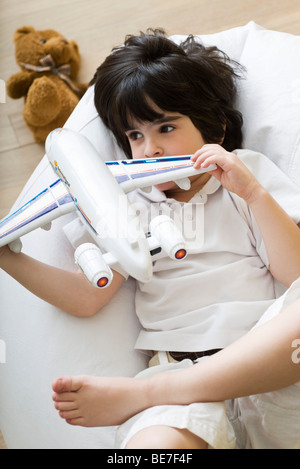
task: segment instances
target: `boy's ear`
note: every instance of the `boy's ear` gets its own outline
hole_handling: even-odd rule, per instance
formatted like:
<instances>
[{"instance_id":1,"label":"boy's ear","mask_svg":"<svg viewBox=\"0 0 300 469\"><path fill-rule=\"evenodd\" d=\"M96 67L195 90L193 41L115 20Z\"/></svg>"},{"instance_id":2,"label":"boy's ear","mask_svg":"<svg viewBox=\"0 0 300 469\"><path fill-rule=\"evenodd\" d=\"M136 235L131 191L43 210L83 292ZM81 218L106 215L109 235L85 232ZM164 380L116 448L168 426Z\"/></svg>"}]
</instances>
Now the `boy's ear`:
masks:
<instances>
[{"instance_id":1,"label":"boy's ear","mask_svg":"<svg viewBox=\"0 0 300 469\"><path fill-rule=\"evenodd\" d=\"M226 127L227 129L226 124L226 118L224 115L224 121L222 126L223 128L223 135L220 145L222 145L223 141L224 143L226 132Z\"/></svg>"},{"instance_id":2,"label":"boy's ear","mask_svg":"<svg viewBox=\"0 0 300 469\"><path fill-rule=\"evenodd\" d=\"M221 146L223 143L225 138L226 130L226 123L224 123L222 127L223 127L223 136L219 143Z\"/></svg>"}]
</instances>

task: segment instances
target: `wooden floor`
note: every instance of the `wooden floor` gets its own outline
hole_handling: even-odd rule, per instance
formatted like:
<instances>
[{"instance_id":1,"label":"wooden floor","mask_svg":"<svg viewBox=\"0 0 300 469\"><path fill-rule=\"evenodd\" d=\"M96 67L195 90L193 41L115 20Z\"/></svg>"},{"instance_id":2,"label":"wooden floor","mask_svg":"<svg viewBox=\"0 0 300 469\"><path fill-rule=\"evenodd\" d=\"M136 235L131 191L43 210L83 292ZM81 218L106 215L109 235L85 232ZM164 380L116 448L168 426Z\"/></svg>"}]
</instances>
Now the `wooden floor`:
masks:
<instances>
[{"instance_id":1,"label":"wooden floor","mask_svg":"<svg viewBox=\"0 0 300 469\"><path fill-rule=\"evenodd\" d=\"M79 45L82 57L82 64L80 74L80 81L89 81L98 65L110 51L112 47L121 44L127 33L136 33L149 27L164 27L169 34L202 34L215 32L245 24L252 20L266 28L300 35L300 4L298 0L229 0L125 0L68 0L0 0L0 86L4 84L11 75L19 71L14 56L13 34L16 29L24 25L31 25L38 29L55 29L65 35L66 39L75 39ZM7 214L26 181L44 154L44 146L36 144L22 117L23 100L13 100L7 97L3 104L3 94L0 94L1 101L0 108L0 219ZM0 450L5 447L0 434Z\"/></svg>"}]
</instances>

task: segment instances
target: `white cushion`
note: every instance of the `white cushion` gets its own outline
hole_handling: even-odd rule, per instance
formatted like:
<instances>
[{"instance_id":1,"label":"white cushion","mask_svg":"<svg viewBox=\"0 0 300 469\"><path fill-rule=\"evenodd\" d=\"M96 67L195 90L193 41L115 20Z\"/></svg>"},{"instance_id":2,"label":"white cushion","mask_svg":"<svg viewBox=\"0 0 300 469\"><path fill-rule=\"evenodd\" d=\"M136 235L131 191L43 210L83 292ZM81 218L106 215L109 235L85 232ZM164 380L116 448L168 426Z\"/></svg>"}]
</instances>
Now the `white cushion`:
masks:
<instances>
[{"instance_id":1,"label":"white cushion","mask_svg":"<svg viewBox=\"0 0 300 469\"><path fill-rule=\"evenodd\" d=\"M300 176L300 61L298 55L300 48L300 37L290 34L261 29L250 30L240 58L241 63L247 68L246 79L240 83L239 98L237 104L244 117L244 148L250 148L263 153L271 159L299 186Z\"/></svg>"},{"instance_id":2,"label":"white cushion","mask_svg":"<svg viewBox=\"0 0 300 469\"><path fill-rule=\"evenodd\" d=\"M0 340L6 343L6 364L0 363L0 426L9 448L113 448L114 429L89 429L69 426L58 417L51 400L51 384L54 379L65 374L121 375L133 376L146 365L146 356L132 350L140 328L134 313L134 282L130 279L106 308L93 318L83 319L72 317L33 296L0 270ZM297 142L299 138L299 117L296 110L300 100L299 64L292 53L299 50L299 37L264 30L252 22L245 26L211 35L200 36L206 44L215 44L235 59L240 60L248 69L247 79L241 83L238 104L245 116L245 146L264 152L294 179L299 175L300 156L297 152ZM24 251L41 260L66 269L74 269L73 250L61 228L74 218L72 214L55 222L50 233L39 229L24 238ZM87 136L98 149L105 160L124 157L122 153L100 120L93 104L93 88L86 93L68 120L66 126ZM24 203L54 180L54 176L45 157L30 179L14 207Z\"/></svg>"}]
</instances>

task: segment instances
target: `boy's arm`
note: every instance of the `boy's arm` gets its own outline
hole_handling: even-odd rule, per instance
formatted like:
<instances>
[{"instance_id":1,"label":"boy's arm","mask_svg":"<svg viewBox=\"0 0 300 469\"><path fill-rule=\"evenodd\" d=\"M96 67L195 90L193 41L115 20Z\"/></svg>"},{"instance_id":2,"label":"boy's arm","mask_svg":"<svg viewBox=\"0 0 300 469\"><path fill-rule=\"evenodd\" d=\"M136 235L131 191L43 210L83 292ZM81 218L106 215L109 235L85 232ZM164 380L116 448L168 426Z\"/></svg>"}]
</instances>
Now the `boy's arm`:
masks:
<instances>
[{"instance_id":1,"label":"boy's arm","mask_svg":"<svg viewBox=\"0 0 300 469\"><path fill-rule=\"evenodd\" d=\"M218 169L210 173L218 179L227 190L233 192L245 200L250 208L255 218L263 238L266 248L270 265L270 270L273 276L283 284L288 286L300 276L300 231L297 225L293 221L264 188L259 183L253 175L238 157L233 153L228 152L218 145L204 145L192 158L195 163L194 168L207 167L213 163L217 164Z\"/></svg>"},{"instance_id":2,"label":"boy's arm","mask_svg":"<svg viewBox=\"0 0 300 469\"><path fill-rule=\"evenodd\" d=\"M280 282L286 286L290 286L300 275L300 230L287 214L276 202L268 192L260 186L252 193L250 197L246 200L254 216L263 238L266 248L270 264L269 268L273 276Z\"/></svg>"},{"instance_id":3,"label":"boy's arm","mask_svg":"<svg viewBox=\"0 0 300 469\"><path fill-rule=\"evenodd\" d=\"M76 316L90 316L96 313L106 304L107 304L119 289L125 280L123 276L114 271L114 277L110 286L104 289L98 289L90 284L81 272L77 273L65 271L61 269L44 264L24 254L14 254L7 246L0 249L0 267L32 293L49 303L70 314Z\"/></svg>"}]
</instances>

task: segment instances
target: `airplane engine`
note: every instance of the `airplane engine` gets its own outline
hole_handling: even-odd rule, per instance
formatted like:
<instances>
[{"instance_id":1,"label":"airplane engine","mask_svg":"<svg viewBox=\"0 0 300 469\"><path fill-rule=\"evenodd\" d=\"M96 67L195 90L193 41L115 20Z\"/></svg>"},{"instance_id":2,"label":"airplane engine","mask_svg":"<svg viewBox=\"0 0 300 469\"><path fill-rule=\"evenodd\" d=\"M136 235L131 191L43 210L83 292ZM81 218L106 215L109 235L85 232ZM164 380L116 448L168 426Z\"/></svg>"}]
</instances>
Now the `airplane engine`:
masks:
<instances>
[{"instance_id":1,"label":"airplane engine","mask_svg":"<svg viewBox=\"0 0 300 469\"><path fill-rule=\"evenodd\" d=\"M152 236L155 237L162 248L167 254L171 258L175 260L180 260L186 257L187 253L186 244L182 235L175 225L174 221L169 217L165 215L159 215L152 220L150 224L150 231Z\"/></svg>"},{"instance_id":2,"label":"airplane engine","mask_svg":"<svg viewBox=\"0 0 300 469\"><path fill-rule=\"evenodd\" d=\"M99 248L95 245L91 243L86 243L81 245L76 249L75 254L75 261L91 284L99 288L104 288L110 285L113 277L113 274L110 268L105 262L103 258L102 254Z\"/></svg>"}]
</instances>

